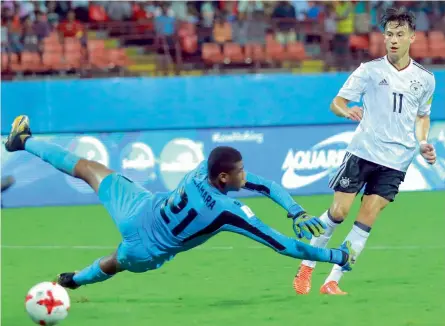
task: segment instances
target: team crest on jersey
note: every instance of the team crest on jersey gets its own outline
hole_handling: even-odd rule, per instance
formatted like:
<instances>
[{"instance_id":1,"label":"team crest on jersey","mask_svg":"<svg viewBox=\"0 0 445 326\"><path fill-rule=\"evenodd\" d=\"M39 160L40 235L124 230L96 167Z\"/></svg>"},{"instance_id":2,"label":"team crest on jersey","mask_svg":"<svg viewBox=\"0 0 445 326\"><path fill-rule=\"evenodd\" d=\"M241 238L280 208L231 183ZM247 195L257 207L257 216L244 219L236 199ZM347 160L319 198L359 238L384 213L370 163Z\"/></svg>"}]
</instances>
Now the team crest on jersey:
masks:
<instances>
[{"instance_id":1,"label":"team crest on jersey","mask_svg":"<svg viewBox=\"0 0 445 326\"><path fill-rule=\"evenodd\" d=\"M423 90L423 86L420 82L416 80L412 80L411 82L410 80L410 89L412 93L416 96L420 96L421 95Z\"/></svg>"},{"instance_id":2,"label":"team crest on jersey","mask_svg":"<svg viewBox=\"0 0 445 326\"><path fill-rule=\"evenodd\" d=\"M341 181L339 182L341 187L343 188L347 188L348 187L350 183L350 179L347 177L343 177L339 180Z\"/></svg>"}]
</instances>

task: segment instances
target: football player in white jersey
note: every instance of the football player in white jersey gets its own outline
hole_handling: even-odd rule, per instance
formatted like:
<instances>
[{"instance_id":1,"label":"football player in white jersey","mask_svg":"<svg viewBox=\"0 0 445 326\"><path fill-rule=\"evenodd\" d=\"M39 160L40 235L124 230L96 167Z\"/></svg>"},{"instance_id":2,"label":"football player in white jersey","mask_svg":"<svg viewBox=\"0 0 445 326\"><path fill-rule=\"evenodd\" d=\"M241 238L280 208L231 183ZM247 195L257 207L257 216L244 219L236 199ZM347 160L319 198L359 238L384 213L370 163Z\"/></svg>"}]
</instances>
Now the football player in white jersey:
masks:
<instances>
[{"instance_id":1,"label":"football player in white jersey","mask_svg":"<svg viewBox=\"0 0 445 326\"><path fill-rule=\"evenodd\" d=\"M331 104L331 110L338 116L360 122L342 163L336 174L330 181L330 186L334 191L333 201L330 207L320 218L327 226L325 234L311 240L311 246L325 247L334 230L346 217L357 194L364 188L361 206L352 229L345 239L350 241L357 257L364 247L377 216L396 197L400 185L411 162L418 151L429 164L435 164L436 154L433 146L427 142L430 125L430 112L435 83L434 75L409 57L410 46L415 40L415 16L404 8L396 9L391 8L386 11L381 21L387 53L385 57L361 64L347 80ZM315 265L314 261L303 261L293 284L297 294L308 294L311 287L311 278ZM337 295L346 293L341 290L338 284L343 274L339 266L334 266L330 274L320 289L320 293ZM348 108L348 102L359 102L362 98L363 109L358 107Z\"/></svg>"}]
</instances>

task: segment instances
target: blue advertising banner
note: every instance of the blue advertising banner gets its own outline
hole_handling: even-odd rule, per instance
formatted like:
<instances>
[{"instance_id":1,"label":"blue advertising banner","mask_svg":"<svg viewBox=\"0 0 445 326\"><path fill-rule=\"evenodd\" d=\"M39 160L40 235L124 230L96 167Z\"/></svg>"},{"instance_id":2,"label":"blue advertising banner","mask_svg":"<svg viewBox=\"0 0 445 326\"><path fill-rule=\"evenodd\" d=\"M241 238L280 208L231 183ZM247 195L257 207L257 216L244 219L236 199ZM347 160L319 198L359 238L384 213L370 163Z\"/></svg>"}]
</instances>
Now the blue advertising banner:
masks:
<instances>
[{"instance_id":1,"label":"blue advertising banner","mask_svg":"<svg viewBox=\"0 0 445 326\"><path fill-rule=\"evenodd\" d=\"M157 131L92 134L67 134L35 137L59 144L80 156L100 162L141 184L152 192L167 191L174 189L182 177L197 166L209 153L214 147L222 145L232 146L240 150L243 155L246 169L281 184L293 195L303 195L332 193L328 186L328 180L340 165L347 146L353 135L355 128L352 124L329 126L270 127L266 128ZM13 175L17 181L15 185L3 194L2 202L5 207L90 204L99 203L96 195L84 182L65 175L41 160L26 152L6 153L2 145L2 175ZM416 156L401 187L401 190L445 190L445 122L437 122L432 125L430 136L438 154L438 162L433 166L427 165L420 156ZM256 194L245 191L233 195L248 196Z\"/></svg>"},{"instance_id":2,"label":"blue advertising banner","mask_svg":"<svg viewBox=\"0 0 445 326\"><path fill-rule=\"evenodd\" d=\"M265 74L189 77L149 78L116 78L77 80L21 81L1 82L1 133L8 134L13 119L18 115L25 114L31 118L34 133L42 134L88 132L87 133L145 130L183 129L280 126L326 124L348 124L347 120L336 117L329 109L330 103L349 76L349 73L332 73L299 75L284 73L286 74ZM434 70L436 81L436 89L431 116L431 120L445 120L444 70Z\"/></svg>"}]
</instances>

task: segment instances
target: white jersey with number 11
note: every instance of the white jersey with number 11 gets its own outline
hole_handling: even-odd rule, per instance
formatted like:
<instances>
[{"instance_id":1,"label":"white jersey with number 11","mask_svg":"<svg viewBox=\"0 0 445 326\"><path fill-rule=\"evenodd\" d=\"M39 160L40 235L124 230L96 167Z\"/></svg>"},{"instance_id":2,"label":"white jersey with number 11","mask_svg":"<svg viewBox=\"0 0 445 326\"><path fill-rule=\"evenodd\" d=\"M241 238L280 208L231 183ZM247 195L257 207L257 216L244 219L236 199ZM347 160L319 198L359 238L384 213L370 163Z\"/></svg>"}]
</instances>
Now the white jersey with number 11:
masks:
<instances>
[{"instance_id":1,"label":"white jersey with number 11","mask_svg":"<svg viewBox=\"0 0 445 326\"><path fill-rule=\"evenodd\" d=\"M417 141L415 135L415 127L416 117L429 115L431 111L431 106L435 85L434 75L412 59L407 67L399 71L391 64L386 56L363 64L352 73L337 95L353 102L359 102L362 98L364 113L363 118L356 130L353 138L348 147L348 151L359 157L372 162L401 171L406 171L414 157L417 146Z\"/></svg>"}]
</instances>

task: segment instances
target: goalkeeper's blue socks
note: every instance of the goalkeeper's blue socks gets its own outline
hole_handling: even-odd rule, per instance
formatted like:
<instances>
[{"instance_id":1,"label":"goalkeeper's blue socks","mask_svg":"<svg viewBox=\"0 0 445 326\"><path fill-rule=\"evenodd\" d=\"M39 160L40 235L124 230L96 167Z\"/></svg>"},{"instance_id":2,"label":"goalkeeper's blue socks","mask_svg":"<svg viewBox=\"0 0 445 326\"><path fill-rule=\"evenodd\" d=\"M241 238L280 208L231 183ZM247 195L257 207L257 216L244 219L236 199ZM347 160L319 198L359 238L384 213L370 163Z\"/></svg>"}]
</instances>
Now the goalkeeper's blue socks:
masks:
<instances>
[{"instance_id":1,"label":"goalkeeper's blue socks","mask_svg":"<svg viewBox=\"0 0 445 326\"><path fill-rule=\"evenodd\" d=\"M77 163L81 158L76 155L69 152L60 146L55 144L40 140L30 137L26 141L24 146L25 150L39 157L46 162L52 165L57 169L69 175L74 176L74 170Z\"/></svg>"},{"instance_id":2,"label":"goalkeeper's blue socks","mask_svg":"<svg viewBox=\"0 0 445 326\"><path fill-rule=\"evenodd\" d=\"M114 275L109 275L102 271L100 267L100 262L101 258L96 260L93 264L85 268L81 271L80 272L75 274L73 278L74 282L78 285L84 285L96 283L105 281L112 277Z\"/></svg>"}]
</instances>

